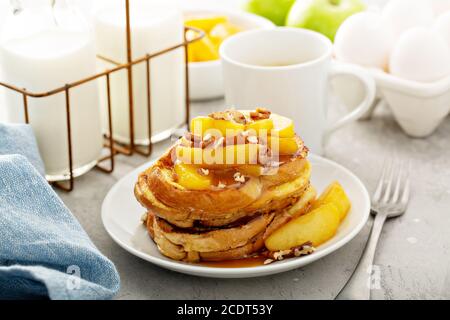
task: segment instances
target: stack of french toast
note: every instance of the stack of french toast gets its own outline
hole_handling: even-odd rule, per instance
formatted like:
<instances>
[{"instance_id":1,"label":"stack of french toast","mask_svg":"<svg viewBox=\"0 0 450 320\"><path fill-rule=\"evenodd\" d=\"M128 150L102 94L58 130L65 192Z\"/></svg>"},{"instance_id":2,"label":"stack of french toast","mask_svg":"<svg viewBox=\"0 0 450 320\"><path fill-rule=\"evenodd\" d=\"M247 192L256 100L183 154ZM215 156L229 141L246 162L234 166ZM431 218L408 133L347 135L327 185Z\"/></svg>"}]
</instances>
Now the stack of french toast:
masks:
<instances>
[{"instance_id":1,"label":"stack of french toast","mask_svg":"<svg viewBox=\"0 0 450 320\"><path fill-rule=\"evenodd\" d=\"M151 167L139 176L134 195L147 211L143 219L150 235L163 255L175 260L191 262L232 260L250 257L265 249L265 241L278 229L293 219L307 212L316 198L316 190L310 185L311 166L307 159L308 149L295 133L293 121L262 108L251 111L228 110L193 119L190 130Z\"/></svg>"}]
</instances>

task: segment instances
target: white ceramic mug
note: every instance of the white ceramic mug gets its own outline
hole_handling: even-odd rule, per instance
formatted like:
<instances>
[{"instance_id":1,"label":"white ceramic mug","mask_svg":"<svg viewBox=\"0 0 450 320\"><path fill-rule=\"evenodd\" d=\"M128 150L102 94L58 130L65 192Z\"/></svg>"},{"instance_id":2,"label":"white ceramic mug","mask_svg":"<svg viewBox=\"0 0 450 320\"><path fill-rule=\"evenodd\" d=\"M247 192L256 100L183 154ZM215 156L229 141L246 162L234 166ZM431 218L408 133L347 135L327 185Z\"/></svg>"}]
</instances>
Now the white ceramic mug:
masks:
<instances>
[{"instance_id":1,"label":"white ceramic mug","mask_svg":"<svg viewBox=\"0 0 450 320\"><path fill-rule=\"evenodd\" d=\"M343 126L358 119L368 111L375 97L376 86L373 79L360 68L349 66L340 66L332 63L332 55L333 49L331 41L323 35L309 30L293 28L277 28L269 30L254 30L240 33L230 38L223 43L220 50L224 74L225 93L227 106L243 109L258 107L265 107L274 112L293 119L298 133L304 140L306 145L316 154L323 154L323 144L331 133ZM329 84L329 79L343 74L353 76L360 80L365 89L365 97L362 103L351 112L330 125L327 120L327 100Z\"/></svg>"}]
</instances>

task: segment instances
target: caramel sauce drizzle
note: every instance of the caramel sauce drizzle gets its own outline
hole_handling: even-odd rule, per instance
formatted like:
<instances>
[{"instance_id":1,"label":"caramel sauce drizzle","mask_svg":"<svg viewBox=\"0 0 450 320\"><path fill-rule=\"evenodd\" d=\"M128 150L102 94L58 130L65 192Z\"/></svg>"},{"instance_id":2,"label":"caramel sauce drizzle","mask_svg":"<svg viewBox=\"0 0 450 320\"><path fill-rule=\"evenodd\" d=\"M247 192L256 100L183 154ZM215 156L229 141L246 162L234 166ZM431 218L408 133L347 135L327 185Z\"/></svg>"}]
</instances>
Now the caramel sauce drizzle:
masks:
<instances>
[{"instance_id":1,"label":"caramel sauce drizzle","mask_svg":"<svg viewBox=\"0 0 450 320\"><path fill-rule=\"evenodd\" d=\"M252 267L263 266L265 261L268 259L266 257L256 256L257 257L252 257L241 259L216 262L203 262L195 263L198 265L207 267L218 268L248 268Z\"/></svg>"}]
</instances>

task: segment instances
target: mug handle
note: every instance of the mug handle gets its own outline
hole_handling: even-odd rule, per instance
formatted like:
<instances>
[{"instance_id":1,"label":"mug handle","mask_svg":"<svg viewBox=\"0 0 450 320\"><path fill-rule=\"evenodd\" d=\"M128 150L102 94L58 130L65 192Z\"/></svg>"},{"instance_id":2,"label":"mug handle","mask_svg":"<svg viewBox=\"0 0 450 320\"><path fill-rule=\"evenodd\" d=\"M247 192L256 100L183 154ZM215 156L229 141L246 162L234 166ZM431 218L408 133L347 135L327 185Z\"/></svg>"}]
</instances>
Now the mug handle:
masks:
<instances>
[{"instance_id":1,"label":"mug handle","mask_svg":"<svg viewBox=\"0 0 450 320\"><path fill-rule=\"evenodd\" d=\"M349 113L328 126L325 132L325 141L328 140L332 133L344 126L363 117L370 109L375 99L376 95L376 85L374 79L366 72L361 68L355 66L338 64L335 63L331 65L330 78L331 79L338 76L345 75L350 75L356 77L362 83L365 88L366 94L364 99L354 110Z\"/></svg>"}]
</instances>

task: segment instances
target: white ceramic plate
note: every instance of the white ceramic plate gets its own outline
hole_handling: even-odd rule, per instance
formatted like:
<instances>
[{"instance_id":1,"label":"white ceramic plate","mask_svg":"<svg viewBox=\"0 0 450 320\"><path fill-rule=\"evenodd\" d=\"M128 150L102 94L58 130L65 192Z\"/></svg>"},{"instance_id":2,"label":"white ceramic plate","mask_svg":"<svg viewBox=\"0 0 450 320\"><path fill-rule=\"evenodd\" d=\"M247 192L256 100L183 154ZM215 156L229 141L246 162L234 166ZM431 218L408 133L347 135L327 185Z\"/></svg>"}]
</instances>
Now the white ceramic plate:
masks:
<instances>
[{"instance_id":1,"label":"white ceramic plate","mask_svg":"<svg viewBox=\"0 0 450 320\"><path fill-rule=\"evenodd\" d=\"M264 276L283 272L304 266L325 256L335 251L347 243L357 235L367 221L370 210L370 200L366 189L359 179L347 169L329 160L313 155L308 158L312 164L313 172L311 182L320 192L332 182L336 180L343 185L352 203L352 208L346 219L340 227L336 236L332 239L318 248L313 254L302 257L289 259L263 266L240 268L220 268L197 265L174 261L161 255L156 246L149 237L145 228L140 221L141 217L145 211L135 199L133 191L135 183L139 174L151 165L150 163L138 168L119 181L109 192L102 205L102 220L105 228L116 243L129 252L141 258L166 269L197 276L221 278L242 278Z\"/></svg>"}]
</instances>

